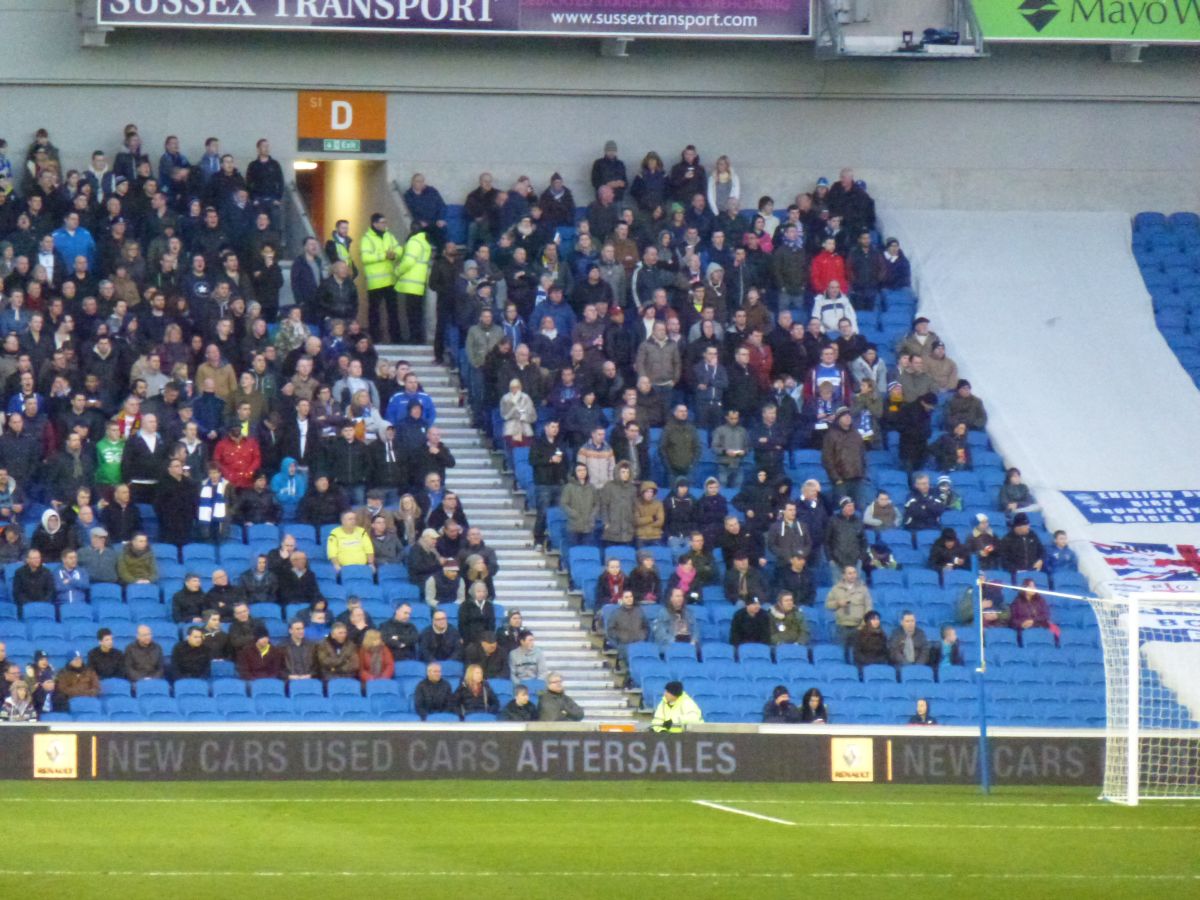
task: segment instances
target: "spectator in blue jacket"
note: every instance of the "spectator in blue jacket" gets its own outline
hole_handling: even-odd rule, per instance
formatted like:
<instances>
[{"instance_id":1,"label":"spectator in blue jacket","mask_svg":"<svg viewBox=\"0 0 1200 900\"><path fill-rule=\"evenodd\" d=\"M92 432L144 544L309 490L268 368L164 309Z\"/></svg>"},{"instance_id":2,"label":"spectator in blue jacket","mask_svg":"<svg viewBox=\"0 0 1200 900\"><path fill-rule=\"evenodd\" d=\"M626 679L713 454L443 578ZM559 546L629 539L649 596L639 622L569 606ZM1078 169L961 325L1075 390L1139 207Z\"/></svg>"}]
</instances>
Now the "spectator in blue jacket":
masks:
<instances>
[{"instance_id":1,"label":"spectator in blue jacket","mask_svg":"<svg viewBox=\"0 0 1200 900\"><path fill-rule=\"evenodd\" d=\"M425 228L434 227L440 240L446 225L446 205L442 196L437 189L427 184L423 174L415 173L411 179L409 189L405 191L403 198L413 221L413 228Z\"/></svg>"},{"instance_id":2,"label":"spectator in blue jacket","mask_svg":"<svg viewBox=\"0 0 1200 900\"><path fill-rule=\"evenodd\" d=\"M892 237L887 239L883 255L885 273L880 286L886 301L914 298L911 286L911 267L896 238Z\"/></svg>"},{"instance_id":3,"label":"spectator in blue jacket","mask_svg":"<svg viewBox=\"0 0 1200 900\"><path fill-rule=\"evenodd\" d=\"M404 380L404 389L392 396L385 412L385 418L399 429L400 425L408 414L410 402L415 401L420 403L422 411L422 422L426 428L434 424L436 420L436 406L431 397L420 388L419 381L415 374L409 373Z\"/></svg>"},{"instance_id":4,"label":"spectator in blue jacket","mask_svg":"<svg viewBox=\"0 0 1200 900\"><path fill-rule=\"evenodd\" d=\"M1057 572L1077 570L1078 562L1077 555L1068 545L1068 534L1062 530L1056 530L1053 536L1053 545L1046 551L1045 562L1046 569L1052 576Z\"/></svg>"},{"instance_id":5,"label":"spectator in blue jacket","mask_svg":"<svg viewBox=\"0 0 1200 900\"><path fill-rule=\"evenodd\" d=\"M563 301L563 288L559 285L553 284L548 287L545 299L536 305L528 320L528 327L530 332L537 332L541 330L543 319L548 316L555 322L558 333L565 335L572 335L576 322L575 312Z\"/></svg>"},{"instance_id":6,"label":"spectator in blue jacket","mask_svg":"<svg viewBox=\"0 0 1200 900\"><path fill-rule=\"evenodd\" d=\"M71 603L87 603L90 586L90 576L86 571L78 566L78 555L74 549L68 549L63 552L61 560L61 566L54 574L56 589L56 601L59 606Z\"/></svg>"},{"instance_id":7,"label":"spectator in blue jacket","mask_svg":"<svg viewBox=\"0 0 1200 900\"><path fill-rule=\"evenodd\" d=\"M79 214L72 209L64 218L62 227L53 232L55 250L68 267L73 267L75 258L82 255L87 261L89 271L95 268L96 243L90 232L81 226Z\"/></svg>"}]
</instances>

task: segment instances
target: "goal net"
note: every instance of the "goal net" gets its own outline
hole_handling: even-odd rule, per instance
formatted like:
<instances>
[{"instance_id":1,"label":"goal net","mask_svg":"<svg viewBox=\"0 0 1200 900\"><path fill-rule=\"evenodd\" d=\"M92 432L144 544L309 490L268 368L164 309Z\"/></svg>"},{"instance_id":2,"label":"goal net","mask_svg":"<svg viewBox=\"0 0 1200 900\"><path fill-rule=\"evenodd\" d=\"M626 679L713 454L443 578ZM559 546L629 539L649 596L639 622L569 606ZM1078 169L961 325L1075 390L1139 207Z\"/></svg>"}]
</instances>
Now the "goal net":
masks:
<instances>
[{"instance_id":1,"label":"goal net","mask_svg":"<svg viewBox=\"0 0 1200 900\"><path fill-rule=\"evenodd\" d=\"M1106 757L1103 799L1134 806L1142 799L1200 799L1200 593L1130 592L1111 598L1089 598L1101 631L1107 695Z\"/></svg>"}]
</instances>

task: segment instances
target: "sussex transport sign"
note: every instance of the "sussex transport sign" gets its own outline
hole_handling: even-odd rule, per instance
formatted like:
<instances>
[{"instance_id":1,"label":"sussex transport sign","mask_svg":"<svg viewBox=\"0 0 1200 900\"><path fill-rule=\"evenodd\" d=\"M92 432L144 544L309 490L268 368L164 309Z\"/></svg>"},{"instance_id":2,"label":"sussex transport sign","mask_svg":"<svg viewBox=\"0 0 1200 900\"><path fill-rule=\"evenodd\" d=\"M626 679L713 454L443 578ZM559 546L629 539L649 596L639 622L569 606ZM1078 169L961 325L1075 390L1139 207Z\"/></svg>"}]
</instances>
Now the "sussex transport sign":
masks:
<instances>
[{"instance_id":1,"label":"sussex transport sign","mask_svg":"<svg viewBox=\"0 0 1200 900\"><path fill-rule=\"evenodd\" d=\"M1140 43L1200 43L1200 0L974 0L974 6L985 40L1014 42L1033 41L1047 42Z\"/></svg>"},{"instance_id":2,"label":"sussex transport sign","mask_svg":"<svg viewBox=\"0 0 1200 900\"><path fill-rule=\"evenodd\" d=\"M115 27L206 28L306 31L399 32L542 35L802 40L810 38L810 0L97 0L96 25Z\"/></svg>"}]
</instances>

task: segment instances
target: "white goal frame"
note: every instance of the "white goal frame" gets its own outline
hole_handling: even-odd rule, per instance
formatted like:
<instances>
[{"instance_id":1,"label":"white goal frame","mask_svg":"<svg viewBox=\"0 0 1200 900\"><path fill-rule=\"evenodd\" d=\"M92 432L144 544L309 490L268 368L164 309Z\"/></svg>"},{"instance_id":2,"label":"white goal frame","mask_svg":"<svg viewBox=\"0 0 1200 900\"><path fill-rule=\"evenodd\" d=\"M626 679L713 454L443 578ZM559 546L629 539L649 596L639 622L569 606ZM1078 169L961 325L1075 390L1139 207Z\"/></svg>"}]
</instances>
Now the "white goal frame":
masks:
<instances>
[{"instance_id":1,"label":"white goal frame","mask_svg":"<svg viewBox=\"0 0 1200 900\"><path fill-rule=\"evenodd\" d=\"M1142 784L1144 757L1150 750L1144 742L1158 738L1179 743L1185 760L1190 757L1200 764L1200 730L1165 726L1148 737L1142 725L1142 614L1145 609L1179 607L1182 613L1200 617L1200 591L1192 592L1121 590L1118 585L1109 585L1115 596L1088 598L1100 626L1105 665L1107 709L1105 779L1101 798L1118 804L1134 806L1145 800L1200 800L1200 770L1192 773L1191 792L1172 791L1167 783L1161 793L1144 791ZM1193 750L1186 749L1189 743L1195 743Z\"/></svg>"}]
</instances>

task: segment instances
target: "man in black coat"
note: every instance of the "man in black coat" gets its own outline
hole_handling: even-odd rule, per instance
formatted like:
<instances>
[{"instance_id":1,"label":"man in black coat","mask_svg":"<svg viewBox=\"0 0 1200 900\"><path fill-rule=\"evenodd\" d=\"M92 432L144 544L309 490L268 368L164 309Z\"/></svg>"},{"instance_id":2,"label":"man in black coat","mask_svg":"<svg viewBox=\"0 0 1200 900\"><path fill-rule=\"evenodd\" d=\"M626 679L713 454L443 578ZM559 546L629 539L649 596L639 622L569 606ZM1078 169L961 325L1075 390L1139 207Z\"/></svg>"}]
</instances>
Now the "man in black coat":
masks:
<instances>
[{"instance_id":1,"label":"man in black coat","mask_svg":"<svg viewBox=\"0 0 1200 900\"><path fill-rule=\"evenodd\" d=\"M425 444L413 453L409 460L408 471L410 485L416 487L424 484L426 476L432 472L436 472L444 483L447 469L452 468L457 464L449 448L442 442L440 429L434 426L428 429Z\"/></svg>"},{"instance_id":2,"label":"man in black coat","mask_svg":"<svg viewBox=\"0 0 1200 900\"><path fill-rule=\"evenodd\" d=\"M211 672L212 656L205 645L203 630L196 624L187 629L186 637L175 645L171 653L171 671L175 679L186 678L209 679Z\"/></svg>"},{"instance_id":3,"label":"man in black coat","mask_svg":"<svg viewBox=\"0 0 1200 900\"><path fill-rule=\"evenodd\" d=\"M399 494L408 484L407 466L402 452L395 437L395 427L388 425L384 437L369 444L368 453L369 483L374 487L384 490L388 493L389 502L395 502Z\"/></svg>"},{"instance_id":4,"label":"man in black coat","mask_svg":"<svg viewBox=\"0 0 1200 900\"><path fill-rule=\"evenodd\" d=\"M425 679L418 683L414 691L414 709L423 721L431 714L453 712L453 692L448 683L443 680L440 663L432 662L427 667Z\"/></svg>"},{"instance_id":5,"label":"man in black coat","mask_svg":"<svg viewBox=\"0 0 1200 900\"><path fill-rule=\"evenodd\" d=\"M367 482L370 474L368 451L365 443L355 438L355 426L351 421L342 425L339 438L332 441L325 447L325 456L324 471L345 493L352 505L359 505L364 502Z\"/></svg>"},{"instance_id":6,"label":"man in black coat","mask_svg":"<svg viewBox=\"0 0 1200 900\"><path fill-rule=\"evenodd\" d=\"M411 606L407 603L401 603L396 608L393 618L382 624L379 630L384 643L391 652L395 662L417 659L417 648L419 633L416 627L411 621Z\"/></svg>"},{"instance_id":7,"label":"man in black coat","mask_svg":"<svg viewBox=\"0 0 1200 900\"><path fill-rule=\"evenodd\" d=\"M134 502L152 502L155 486L165 473L169 451L165 436L158 433L158 419L152 414L144 414L138 432L127 439L122 458L122 478L132 486Z\"/></svg>"},{"instance_id":8,"label":"man in black coat","mask_svg":"<svg viewBox=\"0 0 1200 900\"><path fill-rule=\"evenodd\" d=\"M309 400L302 398L296 401L294 413L286 417L282 427L281 452L283 457L295 458L300 466L312 469L322 460L322 441L319 427L310 421L311 405Z\"/></svg>"},{"instance_id":9,"label":"man in black coat","mask_svg":"<svg viewBox=\"0 0 1200 900\"><path fill-rule=\"evenodd\" d=\"M14 602L19 606L32 602L54 602L56 595L56 588L53 574L43 565L41 552L35 548L27 551L25 564L18 568L14 574L11 589L11 595Z\"/></svg>"},{"instance_id":10,"label":"man in black coat","mask_svg":"<svg viewBox=\"0 0 1200 900\"><path fill-rule=\"evenodd\" d=\"M458 659L461 653L462 640L456 628L448 623L448 616L444 610L439 609L434 611L431 625L420 634L418 645L420 659L429 662L438 662L449 659Z\"/></svg>"},{"instance_id":11,"label":"man in black coat","mask_svg":"<svg viewBox=\"0 0 1200 900\"><path fill-rule=\"evenodd\" d=\"M730 628L730 643L736 647L747 643L770 644L770 614L763 609L760 597L751 596L746 605L734 614Z\"/></svg>"},{"instance_id":12,"label":"man in black coat","mask_svg":"<svg viewBox=\"0 0 1200 900\"><path fill-rule=\"evenodd\" d=\"M349 320L356 318L358 307L358 298L357 289L350 277L347 265L344 260L339 260L331 265L331 274L323 280L317 290L315 299L317 308L321 317Z\"/></svg>"},{"instance_id":13,"label":"man in black coat","mask_svg":"<svg viewBox=\"0 0 1200 900\"><path fill-rule=\"evenodd\" d=\"M533 470L537 515L534 527L535 542L542 543L546 540L546 524L547 510L558 505L563 487L566 483L569 452L560 436L561 426L556 419L546 423L542 434L534 443L530 450L529 461Z\"/></svg>"},{"instance_id":14,"label":"man in black coat","mask_svg":"<svg viewBox=\"0 0 1200 900\"><path fill-rule=\"evenodd\" d=\"M297 550L290 553L290 564L278 572L279 594L279 603L284 606L292 604L305 604L310 607L317 599L323 599L316 576L308 567L307 553Z\"/></svg>"},{"instance_id":15,"label":"man in black coat","mask_svg":"<svg viewBox=\"0 0 1200 900\"><path fill-rule=\"evenodd\" d=\"M926 393L913 402L905 404L896 415L895 427L900 436L898 454L903 468L910 473L922 467L928 455L928 443L932 433L932 412L937 404L937 397L932 393Z\"/></svg>"}]
</instances>

